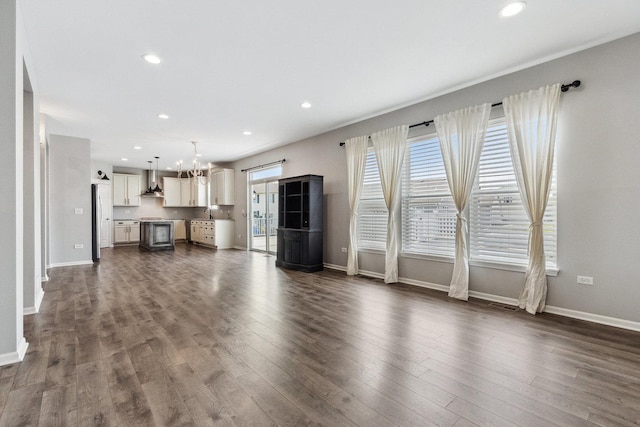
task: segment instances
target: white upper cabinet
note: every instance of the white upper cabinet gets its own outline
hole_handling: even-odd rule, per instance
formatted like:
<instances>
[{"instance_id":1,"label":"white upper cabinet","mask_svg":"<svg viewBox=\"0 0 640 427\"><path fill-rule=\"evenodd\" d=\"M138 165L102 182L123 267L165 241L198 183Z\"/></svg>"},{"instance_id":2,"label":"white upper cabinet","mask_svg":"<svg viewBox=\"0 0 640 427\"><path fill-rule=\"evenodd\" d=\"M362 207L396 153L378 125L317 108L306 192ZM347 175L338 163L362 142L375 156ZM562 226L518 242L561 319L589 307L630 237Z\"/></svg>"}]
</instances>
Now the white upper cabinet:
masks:
<instances>
[{"instance_id":1,"label":"white upper cabinet","mask_svg":"<svg viewBox=\"0 0 640 427\"><path fill-rule=\"evenodd\" d=\"M119 174L113 173L113 206L140 206L141 202L141 175L135 175Z\"/></svg>"},{"instance_id":2,"label":"white upper cabinet","mask_svg":"<svg viewBox=\"0 0 640 427\"><path fill-rule=\"evenodd\" d=\"M164 184L164 207L208 207L208 202L207 198L208 192L207 182L205 178L192 179L186 178L171 178L165 177L163 182Z\"/></svg>"},{"instance_id":3,"label":"white upper cabinet","mask_svg":"<svg viewBox=\"0 0 640 427\"><path fill-rule=\"evenodd\" d=\"M222 169L212 174L210 186L210 198L209 203L212 205L234 205L234 169Z\"/></svg>"},{"instance_id":4,"label":"white upper cabinet","mask_svg":"<svg viewBox=\"0 0 640 427\"><path fill-rule=\"evenodd\" d=\"M179 179L175 178L163 177L164 207L181 207L181 184Z\"/></svg>"},{"instance_id":5,"label":"white upper cabinet","mask_svg":"<svg viewBox=\"0 0 640 427\"><path fill-rule=\"evenodd\" d=\"M193 206L192 202L191 191L191 185L192 187L191 179L180 179L181 202L181 206L185 207L189 207Z\"/></svg>"}]
</instances>

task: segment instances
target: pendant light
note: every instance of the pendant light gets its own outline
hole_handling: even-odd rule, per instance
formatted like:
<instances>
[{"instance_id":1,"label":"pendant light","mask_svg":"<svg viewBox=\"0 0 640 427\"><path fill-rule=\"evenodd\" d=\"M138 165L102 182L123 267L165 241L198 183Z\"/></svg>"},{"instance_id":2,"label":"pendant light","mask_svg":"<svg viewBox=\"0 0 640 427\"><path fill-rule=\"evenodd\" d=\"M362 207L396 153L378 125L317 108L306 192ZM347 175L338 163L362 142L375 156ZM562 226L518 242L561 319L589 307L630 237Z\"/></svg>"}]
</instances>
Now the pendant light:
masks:
<instances>
[{"instance_id":1,"label":"pendant light","mask_svg":"<svg viewBox=\"0 0 640 427\"><path fill-rule=\"evenodd\" d=\"M159 174L158 165L159 157L157 156L155 156L156 162L156 186L153 191L155 192L162 193L163 190L159 187Z\"/></svg>"},{"instance_id":2,"label":"pendant light","mask_svg":"<svg viewBox=\"0 0 640 427\"><path fill-rule=\"evenodd\" d=\"M152 177L152 161L146 161L149 163L148 174L147 176L148 180L148 188L145 193L146 194L152 194L154 193L154 189L152 187L153 180Z\"/></svg>"}]
</instances>

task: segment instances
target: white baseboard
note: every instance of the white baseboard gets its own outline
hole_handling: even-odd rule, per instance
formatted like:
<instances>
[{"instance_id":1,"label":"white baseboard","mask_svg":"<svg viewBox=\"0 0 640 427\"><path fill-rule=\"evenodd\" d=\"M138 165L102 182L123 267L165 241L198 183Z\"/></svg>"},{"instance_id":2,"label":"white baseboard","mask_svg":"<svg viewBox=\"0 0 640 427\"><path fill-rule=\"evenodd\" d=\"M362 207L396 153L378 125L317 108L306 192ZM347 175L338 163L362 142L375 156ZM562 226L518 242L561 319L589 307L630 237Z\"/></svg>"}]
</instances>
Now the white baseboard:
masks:
<instances>
[{"instance_id":1,"label":"white baseboard","mask_svg":"<svg viewBox=\"0 0 640 427\"><path fill-rule=\"evenodd\" d=\"M595 314L558 307L546 305L543 312L591 322L635 331L640 331L640 322L631 321L623 319ZM469 290L469 296L475 298L512 306L518 306L518 299ZM399 282L415 286L446 292L449 290L449 286L400 277ZM384 279L384 274L368 271L359 270L359 275L381 279ZM346 271L346 267L330 264L323 264L327 268L342 271Z\"/></svg>"},{"instance_id":2,"label":"white baseboard","mask_svg":"<svg viewBox=\"0 0 640 427\"><path fill-rule=\"evenodd\" d=\"M567 317L583 320L610 326L636 331L640 331L640 322L637 322L595 314L573 310L560 307L550 306L547 305L543 311L547 313L555 314Z\"/></svg>"},{"instance_id":3,"label":"white baseboard","mask_svg":"<svg viewBox=\"0 0 640 427\"><path fill-rule=\"evenodd\" d=\"M325 269L326 268L339 271L346 272L346 267L338 265L326 263L324 263L323 265Z\"/></svg>"},{"instance_id":4,"label":"white baseboard","mask_svg":"<svg viewBox=\"0 0 640 427\"><path fill-rule=\"evenodd\" d=\"M247 251L248 250L247 247L241 246L235 246L232 248L239 250Z\"/></svg>"},{"instance_id":5,"label":"white baseboard","mask_svg":"<svg viewBox=\"0 0 640 427\"><path fill-rule=\"evenodd\" d=\"M36 296L35 305L34 307L25 307L23 310L23 315L28 315L37 314L41 305L45 292L41 289L39 294Z\"/></svg>"},{"instance_id":6,"label":"white baseboard","mask_svg":"<svg viewBox=\"0 0 640 427\"><path fill-rule=\"evenodd\" d=\"M50 267L53 268L61 267L76 266L85 265L89 265L93 264L93 261L89 260L85 260L87 261L76 261L70 262L56 263L52 263Z\"/></svg>"},{"instance_id":7,"label":"white baseboard","mask_svg":"<svg viewBox=\"0 0 640 427\"><path fill-rule=\"evenodd\" d=\"M28 343L27 343L25 338L23 337L18 348L15 352L0 354L0 366L2 366L17 363L23 360L26 353L28 347Z\"/></svg>"},{"instance_id":8,"label":"white baseboard","mask_svg":"<svg viewBox=\"0 0 640 427\"><path fill-rule=\"evenodd\" d=\"M49 280L49 278L47 274L46 274L42 277L41 278L41 282L48 282Z\"/></svg>"}]
</instances>

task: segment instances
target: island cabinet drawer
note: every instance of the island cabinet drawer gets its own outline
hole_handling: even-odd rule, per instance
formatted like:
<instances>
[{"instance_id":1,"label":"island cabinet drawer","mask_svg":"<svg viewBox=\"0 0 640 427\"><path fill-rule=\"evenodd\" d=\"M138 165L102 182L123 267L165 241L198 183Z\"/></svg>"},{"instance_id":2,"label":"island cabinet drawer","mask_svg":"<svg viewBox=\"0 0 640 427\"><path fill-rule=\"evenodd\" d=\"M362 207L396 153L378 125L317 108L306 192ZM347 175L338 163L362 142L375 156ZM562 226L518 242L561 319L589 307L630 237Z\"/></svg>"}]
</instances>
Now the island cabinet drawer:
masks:
<instances>
[{"instance_id":1,"label":"island cabinet drawer","mask_svg":"<svg viewBox=\"0 0 640 427\"><path fill-rule=\"evenodd\" d=\"M215 227L212 225L208 226L204 226L204 235L207 236L215 236Z\"/></svg>"}]
</instances>

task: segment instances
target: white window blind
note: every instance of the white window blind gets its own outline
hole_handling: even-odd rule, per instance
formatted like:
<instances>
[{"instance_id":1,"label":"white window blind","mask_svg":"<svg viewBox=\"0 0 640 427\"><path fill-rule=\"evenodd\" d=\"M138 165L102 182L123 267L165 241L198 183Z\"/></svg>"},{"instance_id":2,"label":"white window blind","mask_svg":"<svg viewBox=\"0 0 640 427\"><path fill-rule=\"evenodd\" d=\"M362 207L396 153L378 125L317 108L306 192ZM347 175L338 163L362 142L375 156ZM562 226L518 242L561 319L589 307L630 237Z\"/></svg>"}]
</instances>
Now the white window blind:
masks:
<instances>
[{"instance_id":1,"label":"white window blind","mask_svg":"<svg viewBox=\"0 0 640 427\"><path fill-rule=\"evenodd\" d=\"M440 147L436 134L432 134L418 140L410 141L405 156L403 175L402 232L402 252L447 257L453 258L455 253L456 210L448 184Z\"/></svg>"},{"instance_id":2,"label":"white window blind","mask_svg":"<svg viewBox=\"0 0 640 427\"><path fill-rule=\"evenodd\" d=\"M363 185L363 189L358 210L358 236L359 240L358 245L360 249L368 249L385 250L386 246L386 234L388 211L385 203L375 154L371 147L368 152L365 168Z\"/></svg>"},{"instance_id":3,"label":"white window blind","mask_svg":"<svg viewBox=\"0 0 640 427\"><path fill-rule=\"evenodd\" d=\"M470 210L470 260L475 261L515 265L527 265L528 261L527 245L528 241L529 221L523 208L514 173L509 149L507 129L504 117L490 121L480 161L478 175L472 196ZM543 221L545 252L548 269L557 269L557 208L556 165L554 160L552 181L547 209Z\"/></svg>"}]
</instances>

